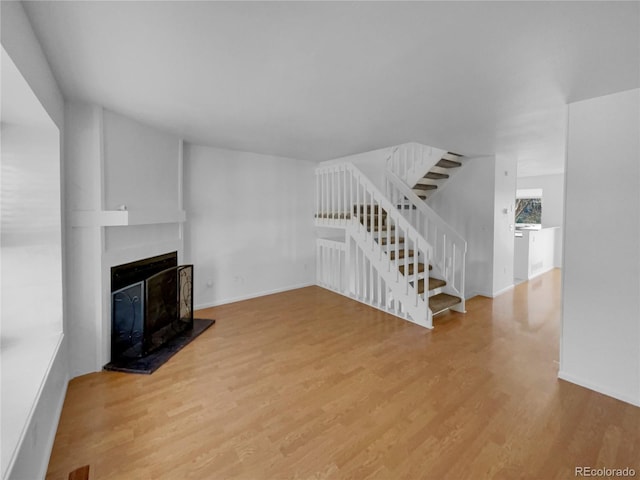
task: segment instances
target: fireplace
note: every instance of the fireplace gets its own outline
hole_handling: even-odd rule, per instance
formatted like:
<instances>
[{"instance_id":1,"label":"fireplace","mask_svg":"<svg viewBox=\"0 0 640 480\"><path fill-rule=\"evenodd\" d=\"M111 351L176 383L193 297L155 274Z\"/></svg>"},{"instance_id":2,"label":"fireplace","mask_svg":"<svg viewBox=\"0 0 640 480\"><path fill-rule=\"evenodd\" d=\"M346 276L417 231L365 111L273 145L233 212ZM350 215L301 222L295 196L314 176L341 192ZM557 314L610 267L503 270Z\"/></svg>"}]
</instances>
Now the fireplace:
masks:
<instances>
[{"instance_id":1,"label":"fireplace","mask_svg":"<svg viewBox=\"0 0 640 480\"><path fill-rule=\"evenodd\" d=\"M149 258L117 266L111 268L111 292L112 314L111 363L127 359L145 357L161 347L175 337L193 328L193 301L192 297L193 265L177 265L177 251L167 254Z\"/></svg>"}]
</instances>

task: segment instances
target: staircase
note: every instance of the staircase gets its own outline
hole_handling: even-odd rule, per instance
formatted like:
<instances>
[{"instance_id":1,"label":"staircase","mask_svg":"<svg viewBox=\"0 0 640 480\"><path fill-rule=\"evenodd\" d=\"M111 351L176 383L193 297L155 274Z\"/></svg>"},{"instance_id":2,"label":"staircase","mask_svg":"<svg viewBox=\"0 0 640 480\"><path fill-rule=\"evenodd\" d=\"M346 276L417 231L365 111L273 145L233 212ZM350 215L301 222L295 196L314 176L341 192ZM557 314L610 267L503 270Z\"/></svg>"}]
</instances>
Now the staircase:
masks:
<instances>
[{"instance_id":1,"label":"staircase","mask_svg":"<svg viewBox=\"0 0 640 480\"><path fill-rule=\"evenodd\" d=\"M464 270L467 243L458 235L402 180L389 169L385 174L387 185L385 194L351 163L345 162L316 168L316 226L338 229L335 234L345 239L317 239L317 281L319 285L428 328L433 328L433 315L449 310L464 312ZM425 154L406 157L395 163L400 165L404 176L418 178L424 176L447 152L419 146Z\"/></svg>"},{"instance_id":2,"label":"staircase","mask_svg":"<svg viewBox=\"0 0 640 480\"><path fill-rule=\"evenodd\" d=\"M372 213L364 207L356 205L353 210L360 223L370 232L374 233L374 241L380 245L384 253L398 270L402 277L406 277L409 284L422 299L428 298L428 305L432 315L442 312L460 303L462 299L442 292L442 287L446 287L447 281L433 276L433 266L429 264L428 269L424 262L413 249L405 248L405 237L395 235L395 225L389 220L388 211L376 208Z\"/></svg>"},{"instance_id":3,"label":"staircase","mask_svg":"<svg viewBox=\"0 0 640 480\"><path fill-rule=\"evenodd\" d=\"M420 199L427 200L454 172L462 166L462 155L450 152L446 152L443 156L435 165L431 167L423 177L413 186L413 190Z\"/></svg>"}]
</instances>

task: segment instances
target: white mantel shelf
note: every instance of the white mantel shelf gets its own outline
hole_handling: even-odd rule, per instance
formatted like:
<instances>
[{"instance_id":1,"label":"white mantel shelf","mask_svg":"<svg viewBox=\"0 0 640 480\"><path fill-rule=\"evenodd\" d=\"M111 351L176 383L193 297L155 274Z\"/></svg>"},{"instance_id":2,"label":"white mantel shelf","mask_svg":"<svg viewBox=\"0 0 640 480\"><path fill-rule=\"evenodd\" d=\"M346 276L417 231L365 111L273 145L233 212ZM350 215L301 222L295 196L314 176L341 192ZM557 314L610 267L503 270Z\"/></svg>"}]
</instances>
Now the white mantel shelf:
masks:
<instances>
[{"instance_id":1,"label":"white mantel shelf","mask_svg":"<svg viewBox=\"0 0 640 480\"><path fill-rule=\"evenodd\" d=\"M70 217L70 222L72 227L96 227L119 226L127 226L157 224L172 223L183 223L186 219L186 212L182 210L148 209L141 209L137 210L118 210L84 211L80 210L72 211Z\"/></svg>"}]
</instances>

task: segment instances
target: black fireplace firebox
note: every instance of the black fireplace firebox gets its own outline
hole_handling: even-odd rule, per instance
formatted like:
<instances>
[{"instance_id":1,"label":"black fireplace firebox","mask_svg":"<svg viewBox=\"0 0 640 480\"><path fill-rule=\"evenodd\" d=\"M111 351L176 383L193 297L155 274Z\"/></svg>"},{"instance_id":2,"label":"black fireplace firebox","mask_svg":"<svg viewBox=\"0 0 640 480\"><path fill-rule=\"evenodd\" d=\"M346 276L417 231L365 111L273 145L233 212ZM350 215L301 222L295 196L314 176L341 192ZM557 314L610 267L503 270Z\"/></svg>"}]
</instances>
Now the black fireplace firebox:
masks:
<instances>
[{"instance_id":1,"label":"black fireplace firebox","mask_svg":"<svg viewBox=\"0 0 640 480\"><path fill-rule=\"evenodd\" d=\"M175 337L193 328L193 298L192 294L193 276L193 265L177 265L177 251L167 254L113 267L111 273L112 318L111 355L112 362L121 360L145 357Z\"/></svg>"}]
</instances>

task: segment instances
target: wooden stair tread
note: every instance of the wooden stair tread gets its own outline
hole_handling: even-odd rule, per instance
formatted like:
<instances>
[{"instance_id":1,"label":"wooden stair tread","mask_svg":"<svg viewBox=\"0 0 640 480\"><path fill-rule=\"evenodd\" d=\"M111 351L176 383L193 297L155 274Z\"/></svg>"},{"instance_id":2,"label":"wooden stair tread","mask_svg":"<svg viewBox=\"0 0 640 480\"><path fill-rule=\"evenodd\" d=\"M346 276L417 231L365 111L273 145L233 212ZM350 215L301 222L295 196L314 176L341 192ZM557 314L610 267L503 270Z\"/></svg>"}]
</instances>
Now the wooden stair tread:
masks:
<instances>
[{"instance_id":1,"label":"wooden stair tread","mask_svg":"<svg viewBox=\"0 0 640 480\"><path fill-rule=\"evenodd\" d=\"M446 285L446 281L429 277L428 290L430 291L441 287ZM417 289L419 294L425 293L425 283L424 279L419 279ZM410 283L413 285L413 282Z\"/></svg>"},{"instance_id":2,"label":"wooden stair tread","mask_svg":"<svg viewBox=\"0 0 640 480\"><path fill-rule=\"evenodd\" d=\"M373 230L370 225L367 225L367 230L377 232L381 230L384 231L394 231L396 226L392 225L382 225L381 227L377 224L375 224Z\"/></svg>"},{"instance_id":3,"label":"wooden stair tread","mask_svg":"<svg viewBox=\"0 0 640 480\"><path fill-rule=\"evenodd\" d=\"M415 270L414 263L410 263L408 266L408 273L409 275L413 275ZM424 272L425 268L425 267L424 263L418 263L418 273L420 273ZM400 265L399 268L400 273L403 275L405 274L405 265ZM432 268L431 265L430 268Z\"/></svg>"},{"instance_id":4,"label":"wooden stair tread","mask_svg":"<svg viewBox=\"0 0 640 480\"><path fill-rule=\"evenodd\" d=\"M460 298L444 293L440 293L429 298L429 307L432 311L433 314L439 313L461 302Z\"/></svg>"},{"instance_id":5,"label":"wooden stair tread","mask_svg":"<svg viewBox=\"0 0 640 480\"><path fill-rule=\"evenodd\" d=\"M383 245L399 243L404 243L404 237L400 237L396 238L395 236L388 237L384 236L380 239L380 244ZM375 241L378 242L378 238L375 238Z\"/></svg>"},{"instance_id":6,"label":"wooden stair tread","mask_svg":"<svg viewBox=\"0 0 640 480\"><path fill-rule=\"evenodd\" d=\"M367 213L371 213L372 209L372 205L354 205L354 213L361 212L359 213L363 213L366 211ZM374 205L376 206L373 206L373 210L376 214L380 211L380 207L378 205Z\"/></svg>"},{"instance_id":7,"label":"wooden stair tread","mask_svg":"<svg viewBox=\"0 0 640 480\"><path fill-rule=\"evenodd\" d=\"M427 174L422 178L434 180L448 179L450 175L446 174L440 173L429 171L431 172L427 172Z\"/></svg>"},{"instance_id":8,"label":"wooden stair tread","mask_svg":"<svg viewBox=\"0 0 640 480\"><path fill-rule=\"evenodd\" d=\"M463 164L460 162L454 161L452 160L442 159L435 165L442 168L456 168L461 166Z\"/></svg>"},{"instance_id":9,"label":"wooden stair tread","mask_svg":"<svg viewBox=\"0 0 640 480\"><path fill-rule=\"evenodd\" d=\"M438 188L437 185L428 184L424 184L418 183L413 188L413 190L434 190Z\"/></svg>"},{"instance_id":10,"label":"wooden stair tread","mask_svg":"<svg viewBox=\"0 0 640 480\"><path fill-rule=\"evenodd\" d=\"M398 259L402 259L405 258L405 251L405 249L398 250ZM391 260L395 260L396 258L396 250L391 250L393 251L389 252L389 256ZM408 250L407 253L407 258L413 257L414 255L414 250Z\"/></svg>"},{"instance_id":11,"label":"wooden stair tread","mask_svg":"<svg viewBox=\"0 0 640 480\"><path fill-rule=\"evenodd\" d=\"M316 215L315 213L315 218L337 219L350 219L352 214L348 213L317 213Z\"/></svg>"}]
</instances>

